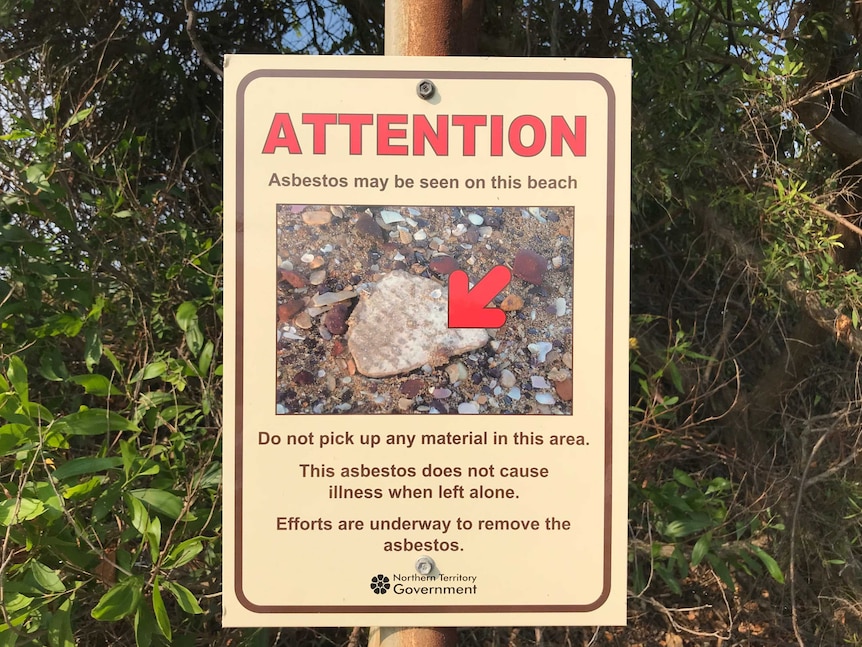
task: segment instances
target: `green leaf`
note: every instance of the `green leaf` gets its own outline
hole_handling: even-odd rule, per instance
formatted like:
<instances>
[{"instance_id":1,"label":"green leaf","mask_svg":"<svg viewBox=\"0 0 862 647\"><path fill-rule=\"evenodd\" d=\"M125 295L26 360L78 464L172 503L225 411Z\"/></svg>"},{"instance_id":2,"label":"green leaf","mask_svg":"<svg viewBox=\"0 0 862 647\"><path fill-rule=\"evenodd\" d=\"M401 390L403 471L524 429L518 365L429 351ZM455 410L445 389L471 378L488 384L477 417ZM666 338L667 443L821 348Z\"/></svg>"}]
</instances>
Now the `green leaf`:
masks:
<instances>
[{"instance_id":1,"label":"green leaf","mask_svg":"<svg viewBox=\"0 0 862 647\"><path fill-rule=\"evenodd\" d=\"M136 382L140 380L146 380L158 377L165 373L167 366L166 362L159 360L149 364L133 376L131 380L132 382Z\"/></svg>"},{"instance_id":2,"label":"green leaf","mask_svg":"<svg viewBox=\"0 0 862 647\"><path fill-rule=\"evenodd\" d=\"M153 563L157 563L160 550L161 530L161 520L157 515L151 518L144 534L150 549L150 555Z\"/></svg>"},{"instance_id":3,"label":"green leaf","mask_svg":"<svg viewBox=\"0 0 862 647\"><path fill-rule=\"evenodd\" d=\"M171 550L164 562L165 569L177 568L186 564L196 557L203 550L203 541L207 538L199 536L183 541Z\"/></svg>"},{"instance_id":4,"label":"green leaf","mask_svg":"<svg viewBox=\"0 0 862 647\"><path fill-rule=\"evenodd\" d=\"M63 417L54 423L52 428L68 435L80 435L85 436L102 434L112 431L138 431L138 427L130 421L117 413L103 409L88 409Z\"/></svg>"},{"instance_id":5,"label":"green leaf","mask_svg":"<svg viewBox=\"0 0 862 647\"><path fill-rule=\"evenodd\" d=\"M118 375L123 375L124 373L119 361L113 352L108 347L103 347L102 351L105 357L107 358Z\"/></svg>"},{"instance_id":6,"label":"green leaf","mask_svg":"<svg viewBox=\"0 0 862 647\"><path fill-rule=\"evenodd\" d=\"M69 461L60 466L52 473L55 479L59 481L69 478L86 474L94 474L120 466L122 463L122 457L81 457Z\"/></svg>"},{"instance_id":7,"label":"green leaf","mask_svg":"<svg viewBox=\"0 0 862 647\"><path fill-rule=\"evenodd\" d=\"M708 553L706 558L712 568L726 586L731 590L735 590L735 583L726 563L720 558L712 553Z\"/></svg>"},{"instance_id":8,"label":"green leaf","mask_svg":"<svg viewBox=\"0 0 862 647\"><path fill-rule=\"evenodd\" d=\"M27 369L24 363L16 354L9 358L8 376L12 387L22 401L29 402L28 380Z\"/></svg>"},{"instance_id":9,"label":"green leaf","mask_svg":"<svg viewBox=\"0 0 862 647\"><path fill-rule=\"evenodd\" d=\"M147 605L141 604L137 609L134 620L136 647L150 647L153 636L156 630L156 624L152 612Z\"/></svg>"},{"instance_id":10,"label":"green leaf","mask_svg":"<svg viewBox=\"0 0 862 647\"><path fill-rule=\"evenodd\" d=\"M102 355L102 347L100 331L95 327L87 331L85 339L84 358L87 369L91 372L97 366Z\"/></svg>"},{"instance_id":11,"label":"green leaf","mask_svg":"<svg viewBox=\"0 0 862 647\"><path fill-rule=\"evenodd\" d=\"M62 602L52 616L48 626L48 641L50 647L75 647L74 635L72 629L70 612L72 604L71 597Z\"/></svg>"},{"instance_id":12,"label":"green leaf","mask_svg":"<svg viewBox=\"0 0 862 647\"><path fill-rule=\"evenodd\" d=\"M207 341L201 350L198 362L198 368L201 376L207 376L212 360L214 349L214 345L212 341Z\"/></svg>"},{"instance_id":13,"label":"green leaf","mask_svg":"<svg viewBox=\"0 0 862 647\"><path fill-rule=\"evenodd\" d=\"M181 304L177 310L176 317L177 322L180 328L184 332L186 332L192 324L196 323L197 319L197 306L192 302L187 301Z\"/></svg>"},{"instance_id":14,"label":"green leaf","mask_svg":"<svg viewBox=\"0 0 862 647\"><path fill-rule=\"evenodd\" d=\"M63 593L66 589L58 575L58 571L51 569L40 562L34 560L29 563L29 570L39 587L46 592Z\"/></svg>"},{"instance_id":15,"label":"green leaf","mask_svg":"<svg viewBox=\"0 0 862 647\"><path fill-rule=\"evenodd\" d=\"M11 498L4 501L0 501L0 525L4 526L8 526L37 518L45 512L46 508L43 502L37 499L27 498L21 498L19 503L19 499L15 498Z\"/></svg>"},{"instance_id":16,"label":"green leaf","mask_svg":"<svg viewBox=\"0 0 862 647\"><path fill-rule=\"evenodd\" d=\"M153 605L153 609L158 626L161 632L167 639L170 642L172 638L172 630L170 620L161 594L160 585L160 578L156 578L154 583L152 599Z\"/></svg>"},{"instance_id":17,"label":"green leaf","mask_svg":"<svg viewBox=\"0 0 862 647\"><path fill-rule=\"evenodd\" d=\"M105 397L113 395L122 395L122 392L114 386L106 376L99 374L82 374L84 375L73 376L68 380L74 383L83 386L87 394Z\"/></svg>"},{"instance_id":18,"label":"green leaf","mask_svg":"<svg viewBox=\"0 0 862 647\"><path fill-rule=\"evenodd\" d=\"M89 107L78 111L69 118L64 126L64 129L68 128L79 123L87 118L93 111L95 107Z\"/></svg>"},{"instance_id":19,"label":"green leaf","mask_svg":"<svg viewBox=\"0 0 862 647\"><path fill-rule=\"evenodd\" d=\"M164 581L164 586L169 592L173 594L182 609L188 613L197 614L202 614L203 612L196 599L192 593L186 588L181 585L172 582Z\"/></svg>"},{"instance_id":20,"label":"green leaf","mask_svg":"<svg viewBox=\"0 0 862 647\"><path fill-rule=\"evenodd\" d=\"M104 594L91 612L91 616L96 620L107 621L116 621L128 616L137 610L143 597L142 591L143 585L143 578L139 576L134 576L121 581Z\"/></svg>"},{"instance_id":21,"label":"green leaf","mask_svg":"<svg viewBox=\"0 0 862 647\"><path fill-rule=\"evenodd\" d=\"M145 534L149 520L149 515L144 505L139 499L132 496L127 496L126 499L130 521L132 525L142 536Z\"/></svg>"},{"instance_id":22,"label":"green leaf","mask_svg":"<svg viewBox=\"0 0 862 647\"><path fill-rule=\"evenodd\" d=\"M674 480L687 487L693 489L698 489L696 483L691 476L679 469L674 469L673 474Z\"/></svg>"},{"instance_id":23,"label":"green leaf","mask_svg":"<svg viewBox=\"0 0 862 647\"><path fill-rule=\"evenodd\" d=\"M130 494L144 503L155 511L175 520L180 516L183 506L183 502L180 497L172 493L166 491L153 488L143 488L141 489L130 490Z\"/></svg>"},{"instance_id":24,"label":"green leaf","mask_svg":"<svg viewBox=\"0 0 862 647\"><path fill-rule=\"evenodd\" d=\"M69 378L69 374L59 354L55 352L46 352L40 358L40 364L39 373L46 379L52 381L63 381Z\"/></svg>"},{"instance_id":25,"label":"green leaf","mask_svg":"<svg viewBox=\"0 0 862 647\"><path fill-rule=\"evenodd\" d=\"M770 576L776 581L782 585L785 581L782 570L774 558L761 548L757 546L749 544L749 548L760 560L766 568Z\"/></svg>"},{"instance_id":26,"label":"green leaf","mask_svg":"<svg viewBox=\"0 0 862 647\"><path fill-rule=\"evenodd\" d=\"M709 551L711 546L711 534L707 533L699 538L692 551L691 560L691 566L694 567L698 566Z\"/></svg>"}]
</instances>

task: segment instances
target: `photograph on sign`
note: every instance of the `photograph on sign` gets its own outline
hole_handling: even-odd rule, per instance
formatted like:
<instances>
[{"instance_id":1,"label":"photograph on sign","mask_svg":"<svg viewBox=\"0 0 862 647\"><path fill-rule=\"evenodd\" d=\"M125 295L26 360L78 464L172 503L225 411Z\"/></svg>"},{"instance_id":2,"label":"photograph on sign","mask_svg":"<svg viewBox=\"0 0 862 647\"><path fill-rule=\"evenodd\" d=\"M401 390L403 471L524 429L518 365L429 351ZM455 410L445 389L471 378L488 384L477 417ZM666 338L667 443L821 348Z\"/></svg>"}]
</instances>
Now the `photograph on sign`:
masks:
<instances>
[{"instance_id":1,"label":"photograph on sign","mask_svg":"<svg viewBox=\"0 0 862 647\"><path fill-rule=\"evenodd\" d=\"M572 207L358 207L334 205L278 205L276 220L277 264L276 413L463 413L572 414ZM458 288L457 271L464 279Z\"/></svg>"},{"instance_id":2,"label":"photograph on sign","mask_svg":"<svg viewBox=\"0 0 862 647\"><path fill-rule=\"evenodd\" d=\"M626 596L628 279L630 68L628 61L427 58L231 56L226 60L225 191L225 474L223 623L227 626L329 626L588 625L625 623Z\"/></svg>"}]
</instances>

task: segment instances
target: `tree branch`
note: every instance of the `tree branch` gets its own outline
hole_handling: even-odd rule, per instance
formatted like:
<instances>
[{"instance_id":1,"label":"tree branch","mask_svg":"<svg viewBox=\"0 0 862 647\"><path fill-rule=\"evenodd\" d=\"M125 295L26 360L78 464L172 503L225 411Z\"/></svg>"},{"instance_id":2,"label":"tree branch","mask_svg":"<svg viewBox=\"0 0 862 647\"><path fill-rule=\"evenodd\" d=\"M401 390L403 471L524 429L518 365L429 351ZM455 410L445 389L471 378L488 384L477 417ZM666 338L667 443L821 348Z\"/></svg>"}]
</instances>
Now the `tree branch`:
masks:
<instances>
[{"instance_id":1,"label":"tree branch","mask_svg":"<svg viewBox=\"0 0 862 647\"><path fill-rule=\"evenodd\" d=\"M184 6L187 14L186 25L186 30L193 47L200 58L220 79L224 76L223 71L219 66L215 64L205 51L197 37L195 24L197 15L193 5L193 0L184 0Z\"/></svg>"},{"instance_id":2,"label":"tree branch","mask_svg":"<svg viewBox=\"0 0 862 647\"><path fill-rule=\"evenodd\" d=\"M831 114L832 110L821 102L813 101L806 101L794 108L794 110L800 121L811 133L815 137L835 153L852 161L862 160L862 136L844 124Z\"/></svg>"}]
</instances>

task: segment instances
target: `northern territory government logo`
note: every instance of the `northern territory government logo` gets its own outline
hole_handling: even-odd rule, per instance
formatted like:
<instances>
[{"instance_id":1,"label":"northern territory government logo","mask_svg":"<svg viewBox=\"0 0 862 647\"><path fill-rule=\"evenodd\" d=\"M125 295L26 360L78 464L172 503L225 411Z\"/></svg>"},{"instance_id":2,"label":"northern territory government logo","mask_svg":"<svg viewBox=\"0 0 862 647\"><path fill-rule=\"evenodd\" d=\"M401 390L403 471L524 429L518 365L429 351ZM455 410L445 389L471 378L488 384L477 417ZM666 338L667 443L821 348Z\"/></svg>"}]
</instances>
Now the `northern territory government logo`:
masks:
<instances>
[{"instance_id":1,"label":"northern territory government logo","mask_svg":"<svg viewBox=\"0 0 862 647\"><path fill-rule=\"evenodd\" d=\"M394 595L420 596L437 595L476 595L478 586L477 576L457 574L449 575L440 573L436 575L400 574L394 574L390 577L380 574L372 576L370 583L370 587L374 594L381 595L385 594L391 590Z\"/></svg>"}]
</instances>

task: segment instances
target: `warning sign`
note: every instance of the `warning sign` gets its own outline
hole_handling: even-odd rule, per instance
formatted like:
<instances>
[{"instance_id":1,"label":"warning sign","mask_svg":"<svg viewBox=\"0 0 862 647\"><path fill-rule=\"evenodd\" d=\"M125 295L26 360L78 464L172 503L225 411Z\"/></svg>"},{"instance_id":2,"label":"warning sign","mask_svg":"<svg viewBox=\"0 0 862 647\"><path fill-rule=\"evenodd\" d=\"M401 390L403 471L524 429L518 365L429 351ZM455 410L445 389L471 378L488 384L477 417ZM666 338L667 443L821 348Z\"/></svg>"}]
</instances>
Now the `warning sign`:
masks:
<instances>
[{"instance_id":1,"label":"warning sign","mask_svg":"<svg viewBox=\"0 0 862 647\"><path fill-rule=\"evenodd\" d=\"M396 626L624 624L626 573L628 251L630 67L626 60L233 56L226 59L225 186L226 194L224 624L230 626Z\"/></svg>"}]
</instances>

